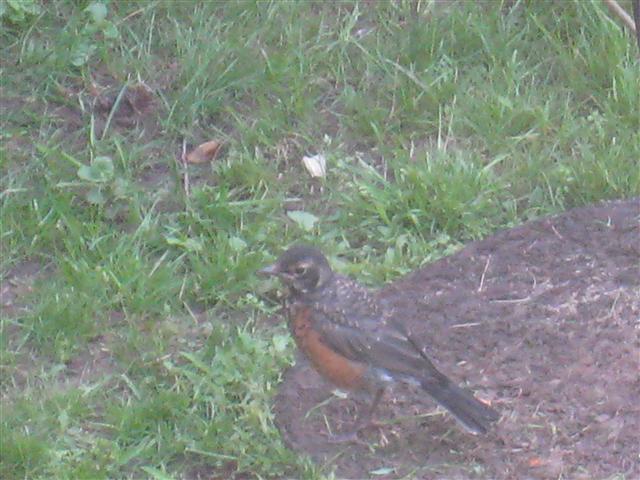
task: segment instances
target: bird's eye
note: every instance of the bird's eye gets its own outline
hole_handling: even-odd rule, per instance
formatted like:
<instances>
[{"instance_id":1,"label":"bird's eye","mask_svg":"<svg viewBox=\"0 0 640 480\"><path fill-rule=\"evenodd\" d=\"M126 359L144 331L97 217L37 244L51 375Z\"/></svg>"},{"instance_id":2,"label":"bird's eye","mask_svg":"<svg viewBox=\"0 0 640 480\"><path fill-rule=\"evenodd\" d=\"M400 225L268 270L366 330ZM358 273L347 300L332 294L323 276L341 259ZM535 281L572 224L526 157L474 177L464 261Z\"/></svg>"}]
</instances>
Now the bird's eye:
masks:
<instances>
[{"instance_id":1,"label":"bird's eye","mask_svg":"<svg viewBox=\"0 0 640 480\"><path fill-rule=\"evenodd\" d=\"M303 266L299 266L294 269L294 273L297 275L302 275L306 273L307 269L307 268Z\"/></svg>"}]
</instances>

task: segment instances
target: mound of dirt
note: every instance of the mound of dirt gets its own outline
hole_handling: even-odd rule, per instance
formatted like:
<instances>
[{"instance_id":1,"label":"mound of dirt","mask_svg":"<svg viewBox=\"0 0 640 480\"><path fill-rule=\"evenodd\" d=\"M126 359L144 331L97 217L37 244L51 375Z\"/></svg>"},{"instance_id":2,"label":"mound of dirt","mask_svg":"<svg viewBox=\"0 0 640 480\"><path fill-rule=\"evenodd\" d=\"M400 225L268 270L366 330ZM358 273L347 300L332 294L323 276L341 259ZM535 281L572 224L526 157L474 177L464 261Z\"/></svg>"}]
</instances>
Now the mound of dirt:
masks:
<instances>
[{"instance_id":1,"label":"mound of dirt","mask_svg":"<svg viewBox=\"0 0 640 480\"><path fill-rule=\"evenodd\" d=\"M382 289L378 295L423 337L435 364L450 377L474 390L477 396L490 402L503 416L490 434L480 437L467 434L423 394L402 385L387 393L376 417L386 426L364 432L365 444L328 444L326 433L349 430L364 403L331 395L331 388L302 360L287 372L275 405L277 424L290 447L310 455L315 461L333 468L339 478L494 478L498 479L607 478L616 474L639 479L638 444L640 436L640 341L640 198L577 209L528 223L467 246L461 252L424 267Z\"/></svg>"}]
</instances>

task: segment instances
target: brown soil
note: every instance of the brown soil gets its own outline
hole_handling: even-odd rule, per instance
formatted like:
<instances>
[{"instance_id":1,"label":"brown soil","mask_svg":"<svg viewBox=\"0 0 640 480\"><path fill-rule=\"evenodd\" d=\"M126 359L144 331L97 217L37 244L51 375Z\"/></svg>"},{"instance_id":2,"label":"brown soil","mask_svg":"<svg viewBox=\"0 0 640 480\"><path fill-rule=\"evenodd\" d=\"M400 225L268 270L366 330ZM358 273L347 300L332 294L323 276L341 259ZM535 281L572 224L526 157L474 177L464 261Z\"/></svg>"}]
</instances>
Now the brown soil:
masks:
<instances>
[{"instance_id":1,"label":"brown soil","mask_svg":"<svg viewBox=\"0 0 640 480\"><path fill-rule=\"evenodd\" d=\"M35 280L42 275L42 268L39 262L32 261L25 261L13 266L5 276L0 279L0 313L4 316L14 316L26 308L21 299L32 291Z\"/></svg>"},{"instance_id":2,"label":"brown soil","mask_svg":"<svg viewBox=\"0 0 640 480\"><path fill-rule=\"evenodd\" d=\"M479 397L489 401L503 416L490 434L481 437L468 434L421 393L401 386L387 393L377 418L388 422L383 428L366 430L361 436L369 445L327 443L326 431L348 431L363 403L332 396L329 388L303 360L287 372L275 405L276 420L286 442L293 448L307 454L341 478L410 478L445 479L468 478L523 479L640 477L639 451L640 427L640 340L640 198L576 209L557 216L534 221L470 245L459 253L424 267L382 289L379 295L422 335L436 364L448 375L473 389Z\"/></svg>"}]
</instances>

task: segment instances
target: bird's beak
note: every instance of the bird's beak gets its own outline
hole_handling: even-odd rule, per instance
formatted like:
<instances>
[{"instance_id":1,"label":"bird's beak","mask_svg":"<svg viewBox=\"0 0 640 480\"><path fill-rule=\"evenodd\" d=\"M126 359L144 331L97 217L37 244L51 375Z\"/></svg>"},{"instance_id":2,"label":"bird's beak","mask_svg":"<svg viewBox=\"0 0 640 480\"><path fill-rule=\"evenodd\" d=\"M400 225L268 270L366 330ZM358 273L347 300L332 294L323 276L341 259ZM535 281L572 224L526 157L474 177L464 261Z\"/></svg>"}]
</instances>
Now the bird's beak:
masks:
<instances>
[{"instance_id":1,"label":"bird's beak","mask_svg":"<svg viewBox=\"0 0 640 480\"><path fill-rule=\"evenodd\" d=\"M258 274L262 276L275 276L279 274L280 272L279 265L276 263L273 264L268 266L257 271L257 275Z\"/></svg>"}]
</instances>

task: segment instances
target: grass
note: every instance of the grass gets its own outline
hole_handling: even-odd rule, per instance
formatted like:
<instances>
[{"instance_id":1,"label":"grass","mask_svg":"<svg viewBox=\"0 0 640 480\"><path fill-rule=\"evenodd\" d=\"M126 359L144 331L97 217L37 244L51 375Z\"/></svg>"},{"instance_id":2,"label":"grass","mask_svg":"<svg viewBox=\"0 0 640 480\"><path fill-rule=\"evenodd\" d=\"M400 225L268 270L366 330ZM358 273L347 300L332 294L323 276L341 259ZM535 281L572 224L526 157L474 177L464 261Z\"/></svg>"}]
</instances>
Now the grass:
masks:
<instances>
[{"instance_id":1,"label":"grass","mask_svg":"<svg viewBox=\"0 0 640 480\"><path fill-rule=\"evenodd\" d=\"M282 370L293 361L293 345L284 327L264 321L277 310L270 288L253 273L294 241L320 244L338 269L376 287L460 247L464 243L539 216L605 199L626 198L640 194L639 64L636 46L597 2L450 4L403 2L381 3L185 2L99 3L52 1L21 16L3 16L1 76L2 194L1 271L5 296L0 335L2 400L0 474L4 478L178 478L250 476L319 478L331 474L283 446L270 407ZM184 167L176 162L183 140L192 146L211 139L225 140L224 150L212 164L189 167L189 192L184 191ZM105 98L127 101L123 86L133 89L141 81L154 90L152 105L127 123ZM327 155L327 178L311 179L302 165L301 156L318 153ZM26 266L36 264L37 274L26 274Z\"/></svg>"}]
</instances>

